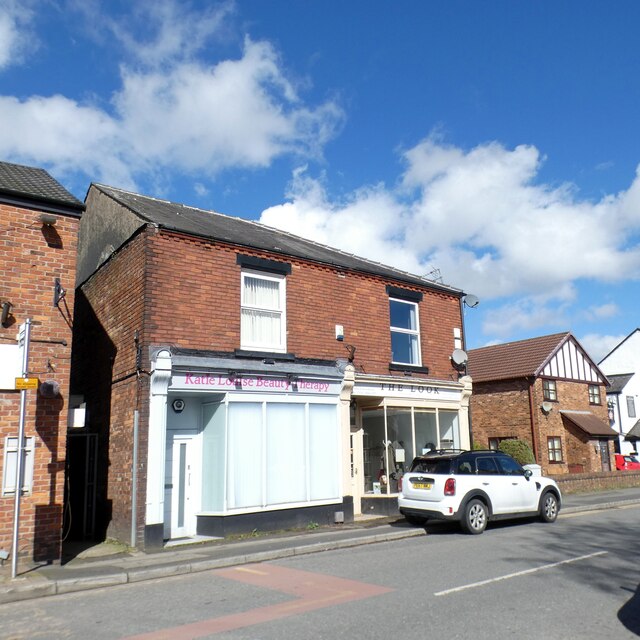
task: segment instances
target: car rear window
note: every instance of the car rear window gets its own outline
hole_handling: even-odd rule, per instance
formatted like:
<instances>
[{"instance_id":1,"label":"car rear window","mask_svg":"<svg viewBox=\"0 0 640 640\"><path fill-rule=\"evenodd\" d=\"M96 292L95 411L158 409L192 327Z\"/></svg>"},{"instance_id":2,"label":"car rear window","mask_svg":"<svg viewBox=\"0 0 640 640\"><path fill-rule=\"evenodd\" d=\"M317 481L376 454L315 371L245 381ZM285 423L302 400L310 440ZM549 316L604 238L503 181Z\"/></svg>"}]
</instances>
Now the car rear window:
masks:
<instances>
[{"instance_id":1,"label":"car rear window","mask_svg":"<svg viewBox=\"0 0 640 640\"><path fill-rule=\"evenodd\" d=\"M413 462L411 472L438 474L450 474L451 459L418 459Z\"/></svg>"}]
</instances>

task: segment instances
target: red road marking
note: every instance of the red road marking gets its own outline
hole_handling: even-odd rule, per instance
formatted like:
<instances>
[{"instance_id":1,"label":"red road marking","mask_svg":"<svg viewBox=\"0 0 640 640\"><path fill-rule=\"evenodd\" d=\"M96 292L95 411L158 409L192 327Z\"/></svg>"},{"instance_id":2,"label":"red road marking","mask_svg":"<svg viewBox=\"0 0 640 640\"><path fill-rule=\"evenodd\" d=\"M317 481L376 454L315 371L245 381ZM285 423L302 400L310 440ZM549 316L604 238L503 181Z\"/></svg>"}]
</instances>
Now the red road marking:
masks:
<instances>
[{"instance_id":1,"label":"red road marking","mask_svg":"<svg viewBox=\"0 0 640 640\"><path fill-rule=\"evenodd\" d=\"M267 564L254 565L215 570L214 573L222 577L281 592L294 596L293 600L275 605L253 609L242 613L223 616L148 633L132 636L123 640L189 640L226 631L254 625L352 601L360 600L390 592L392 589L361 582Z\"/></svg>"}]
</instances>

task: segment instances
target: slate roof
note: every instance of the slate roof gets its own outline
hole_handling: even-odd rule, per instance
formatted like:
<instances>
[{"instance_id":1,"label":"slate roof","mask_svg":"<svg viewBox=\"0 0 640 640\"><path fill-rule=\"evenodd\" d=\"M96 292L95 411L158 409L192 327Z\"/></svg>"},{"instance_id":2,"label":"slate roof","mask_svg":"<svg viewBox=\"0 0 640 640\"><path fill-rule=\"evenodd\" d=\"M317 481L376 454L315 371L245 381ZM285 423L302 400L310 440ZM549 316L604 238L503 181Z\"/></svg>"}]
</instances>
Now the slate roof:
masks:
<instances>
[{"instance_id":1,"label":"slate roof","mask_svg":"<svg viewBox=\"0 0 640 640\"><path fill-rule=\"evenodd\" d=\"M640 440L640 420L638 420L625 436L625 440Z\"/></svg>"},{"instance_id":2,"label":"slate roof","mask_svg":"<svg viewBox=\"0 0 640 640\"><path fill-rule=\"evenodd\" d=\"M612 439L618 436L617 432L612 429L609 425L590 412L582 411L577 411L559 410L564 421L566 419L586 433L591 436L607 437Z\"/></svg>"},{"instance_id":3,"label":"slate roof","mask_svg":"<svg viewBox=\"0 0 640 640\"><path fill-rule=\"evenodd\" d=\"M614 394L620 394L634 374L630 373L631 374L618 374L608 375L607 378L610 382L610 386L606 390L607 393Z\"/></svg>"},{"instance_id":4,"label":"slate roof","mask_svg":"<svg viewBox=\"0 0 640 640\"><path fill-rule=\"evenodd\" d=\"M52 210L79 216L86 206L68 191L44 169L5 162L0 162L0 200L14 204L23 204L40 209Z\"/></svg>"},{"instance_id":5,"label":"slate roof","mask_svg":"<svg viewBox=\"0 0 640 640\"><path fill-rule=\"evenodd\" d=\"M470 350L468 354L469 358L467 370L474 382L504 380L524 377L537 376L553 353L570 337L570 333L566 332Z\"/></svg>"},{"instance_id":6,"label":"slate roof","mask_svg":"<svg viewBox=\"0 0 640 640\"><path fill-rule=\"evenodd\" d=\"M181 204L133 193L105 185L93 183L93 187L127 208L143 220L166 229L266 251L284 256L296 257L351 270L373 274L426 288L438 290L460 297L464 295L462 290L446 285L338 250L257 222L196 208Z\"/></svg>"}]
</instances>

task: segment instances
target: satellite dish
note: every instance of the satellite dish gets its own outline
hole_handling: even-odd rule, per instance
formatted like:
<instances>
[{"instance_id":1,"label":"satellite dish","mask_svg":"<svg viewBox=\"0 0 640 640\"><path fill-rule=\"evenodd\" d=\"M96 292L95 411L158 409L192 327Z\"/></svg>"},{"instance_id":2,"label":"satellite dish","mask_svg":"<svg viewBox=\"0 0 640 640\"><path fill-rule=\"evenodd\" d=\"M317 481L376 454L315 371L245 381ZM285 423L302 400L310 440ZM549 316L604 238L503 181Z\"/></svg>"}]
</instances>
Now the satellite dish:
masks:
<instances>
[{"instance_id":1,"label":"satellite dish","mask_svg":"<svg viewBox=\"0 0 640 640\"><path fill-rule=\"evenodd\" d=\"M546 414L550 413L553 407L552 403L547 401L544 401L541 406L542 411Z\"/></svg>"},{"instance_id":2,"label":"satellite dish","mask_svg":"<svg viewBox=\"0 0 640 640\"><path fill-rule=\"evenodd\" d=\"M474 308L478 305L480 301L478 297L472 294L466 294L463 299L465 305L471 308Z\"/></svg>"},{"instance_id":3,"label":"satellite dish","mask_svg":"<svg viewBox=\"0 0 640 640\"><path fill-rule=\"evenodd\" d=\"M457 369L462 369L467 366L468 359L468 355L464 350L460 349L455 349L450 357L453 365Z\"/></svg>"}]
</instances>

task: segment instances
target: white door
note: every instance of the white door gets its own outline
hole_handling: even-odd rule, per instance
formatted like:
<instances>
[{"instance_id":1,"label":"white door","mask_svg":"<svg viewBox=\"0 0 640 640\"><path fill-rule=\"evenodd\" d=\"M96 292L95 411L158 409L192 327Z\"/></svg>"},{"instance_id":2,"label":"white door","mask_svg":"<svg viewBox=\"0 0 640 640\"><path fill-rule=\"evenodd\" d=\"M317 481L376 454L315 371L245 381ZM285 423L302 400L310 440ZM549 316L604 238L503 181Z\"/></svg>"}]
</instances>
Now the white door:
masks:
<instances>
[{"instance_id":1,"label":"white door","mask_svg":"<svg viewBox=\"0 0 640 640\"><path fill-rule=\"evenodd\" d=\"M173 539L195 535L197 523L196 515L199 509L200 486L199 477L199 466L197 462L199 449L199 440L195 432L187 432L169 431L167 435L167 476L170 469L170 481L167 485L165 505L170 505L170 515L164 520L170 522L170 538Z\"/></svg>"}]
</instances>

